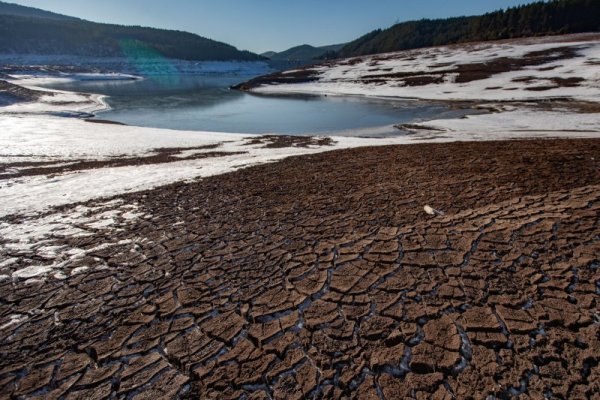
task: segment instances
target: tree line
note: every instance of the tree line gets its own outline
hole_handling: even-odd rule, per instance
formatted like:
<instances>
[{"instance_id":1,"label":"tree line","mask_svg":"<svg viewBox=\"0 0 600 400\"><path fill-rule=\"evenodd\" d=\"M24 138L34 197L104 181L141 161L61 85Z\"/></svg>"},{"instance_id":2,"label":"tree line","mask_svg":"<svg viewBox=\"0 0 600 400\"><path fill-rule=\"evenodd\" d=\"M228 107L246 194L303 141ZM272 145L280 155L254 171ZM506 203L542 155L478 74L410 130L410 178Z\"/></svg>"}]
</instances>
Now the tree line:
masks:
<instances>
[{"instance_id":1,"label":"tree line","mask_svg":"<svg viewBox=\"0 0 600 400\"><path fill-rule=\"evenodd\" d=\"M338 52L326 54L325 58L341 58L396 51L464 42L496 40L534 36L588 32L600 32L600 0L556 0L547 2L542 1L498 11L479 16L450 18L434 20L426 19L401 23L384 30L379 29L371 32L349 43Z\"/></svg>"}]
</instances>

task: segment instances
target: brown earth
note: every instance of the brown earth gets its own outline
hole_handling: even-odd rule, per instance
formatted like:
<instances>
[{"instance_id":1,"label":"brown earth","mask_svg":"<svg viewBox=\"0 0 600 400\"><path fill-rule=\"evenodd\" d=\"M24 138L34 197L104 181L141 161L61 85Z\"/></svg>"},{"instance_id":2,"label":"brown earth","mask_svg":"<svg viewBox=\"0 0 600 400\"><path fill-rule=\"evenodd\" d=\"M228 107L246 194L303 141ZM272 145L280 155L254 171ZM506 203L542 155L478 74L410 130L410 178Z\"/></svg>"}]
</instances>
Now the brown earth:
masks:
<instances>
[{"instance_id":1,"label":"brown earth","mask_svg":"<svg viewBox=\"0 0 600 400\"><path fill-rule=\"evenodd\" d=\"M0 79L0 106L12 104L18 102L34 101L43 95L48 95L52 96L53 94L49 92L45 92L28 89L18 85L16 85Z\"/></svg>"},{"instance_id":2,"label":"brown earth","mask_svg":"<svg viewBox=\"0 0 600 400\"><path fill-rule=\"evenodd\" d=\"M300 136L282 135L263 135L255 138L248 139L247 145L264 145L263 148L275 148L298 147L305 148L311 146L330 146L335 143L333 139L329 137Z\"/></svg>"},{"instance_id":3,"label":"brown earth","mask_svg":"<svg viewBox=\"0 0 600 400\"><path fill-rule=\"evenodd\" d=\"M182 155L185 151L217 150L221 144L194 147L160 148L153 149L147 156L128 156L114 157L104 160L69 160L66 164L63 160L53 161L18 162L4 163L0 162L0 181L27 176L52 175L61 174L92 169L169 163L190 160L229 156L243 153L245 152L218 151L202 152L186 156ZM246 138L246 145L251 146L261 145L265 148L306 147L313 146L329 146L334 144L334 140L329 137L274 135L263 135ZM89 122L114 124L119 124L111 121L97 120L89 120Z\"/></svg>"},{"instance_id":4,"label":"brown earth","mask_svg":"<svg viewBox=\"0 0 600 400\"><path fill-rule=\"evenodd\" d=\"M278 72L255 78L249 81L238 84L230 88L243 91L247 91L264 84L277 84L281 83L292 84L305 83L319 80L318 79L318 72L308 67L304 67L291 71L287 71L286 74Z\"/></svg>"},{"instance_id":5,"label":"brown earth","mask_svg":"<svg viewBox=\"0 0 600 400\"><path fill-rule=\"evenodd\" d=\"M126 126L127 124L115 121L101 119L91 118L86 118L88 119L84 119L85 122L92 123L102 124L115 125Z\"/></svg>"},{"instance_id":6,"label":"brown earth","mask_svg":"<svg viewBox=\"0 0 600 400\"><path fill-rule=\"evenodd\" d=\"M204 150L217 149L220 145L212 145L182 148L158 148L153 150L152 153L146 156L116 157L106 160L71 160L66 165L64 161L48 161L0 163L0 181L4 179L10 179L27 176L48 175L60 174L91 169L155 164L159 164L215 157L221 157L239 154L241 152L226 152L220 151L205 152L194 154L187 156L180 156L185 151L192 150Z\"/></svg>"},{"instance_id":7,"label":"brown earth","mask_svg":"<svg viewBox=\"0 0 600 400\"><path fill-rule=\"evenodd\" d=\"M522 398L597 398L600 388L600 140L526 140L521 141L410 145L355 149L292 158L190 183L181 183L120 197L137 204L145 216L110 238L99 236L57 239L55 243L91 249L109 240L129 239L133 242L94 252L79 262L92 268L61 281L48 276L46 282L0 281L0 398L137 398L270 398L445 399ZM446 213L432 218L422 211L425 203ZM14 314L26 314L28 318L6 325ZM93 269L100 260L110 268Z\"/></svg>"}]
</instances>

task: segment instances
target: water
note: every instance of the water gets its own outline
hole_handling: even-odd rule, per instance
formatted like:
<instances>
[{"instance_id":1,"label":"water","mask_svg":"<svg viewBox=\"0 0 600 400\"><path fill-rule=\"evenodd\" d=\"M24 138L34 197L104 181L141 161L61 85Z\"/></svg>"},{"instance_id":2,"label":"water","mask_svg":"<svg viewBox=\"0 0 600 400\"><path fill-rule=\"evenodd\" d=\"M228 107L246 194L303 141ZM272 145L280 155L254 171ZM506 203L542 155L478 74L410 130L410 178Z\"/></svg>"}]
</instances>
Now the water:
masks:
<instances>
[{"instance_id":1,"label":"water","mask_svg":"<svg viewBox=\"0 0 600 400\"><path fill-rule=\"evenodd\" d=\"M228 89L230 86L270 71L269 66L264 63L188 63L181 66L154 64L150 66L119 68L123 72L141 74L145 76L143 80L127 81L78 81L55 83L47 86L58 89L105 94L112 109L97 113L97 118L115 121L131 125L174 129L244 133L267 133L301 135L306 134L330 134L352 136L388 136L404 134L392 125L420 121L433 118L454 117L470 113L464 110L453 110L445 105L419 101L380 99L343 96L282 96L250 94Z\"/></svg>"}]
</instances>

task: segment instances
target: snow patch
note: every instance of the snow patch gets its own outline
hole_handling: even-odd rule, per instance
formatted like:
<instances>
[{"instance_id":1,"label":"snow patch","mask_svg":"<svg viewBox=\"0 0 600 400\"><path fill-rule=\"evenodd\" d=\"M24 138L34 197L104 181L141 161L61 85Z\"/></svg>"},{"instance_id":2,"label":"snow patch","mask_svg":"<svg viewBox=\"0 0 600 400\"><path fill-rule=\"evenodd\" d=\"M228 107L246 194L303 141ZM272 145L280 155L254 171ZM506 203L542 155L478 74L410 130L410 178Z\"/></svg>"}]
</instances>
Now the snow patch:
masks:
<instances>
[{"instance_id":1,"label":"snow patch","mask_svg":"<svg viewBox=\"0 0 600 400\"><path fill-rule=\"evenodd\" d=\"M52 270L52 266L30 266L13 272L12 277L15 278L30 278L35 277L46 274Z\"/></svg>"},{"instance_id":2,"label":"snow patch","mask_svg":"<svg viewBox=\"0 0 600 400\"><path fill-rule=\"evenodd\" d=\"M545 98L568 97L596 101L600 98L600 70L594 60L600 59L600 41L587 39L585 34L573 36L582 40L570 42L562 42L563 37L534 38L509 42L490 42L445 46L353 58L315 66L310 68L317 80L303 83L262 85L251 90L260 93L289 93L375 96L443 100L524 100ZM461 65L474 65L490 63L507 58L522 58L531 53L550 51L569 47L575 53L574 57L548 61L540 65L529 65L512 71L498 73L486 78L457 83L458 72L449 74ZM389 78L389 76L410 76L418 71L422 77L446 71L443 81L414 86L403 84L400 80ZM557 78L561 80L575 79L581 81L576 84L562 85L552 84L552 80ZM285 71L286 75L297 71ZM547 57L560 55L556 52Z\"/></svg>"},{"instance_id":3,"label":"snow patch","mask_svg":"<svg viewBox=\"0 0 600 400\"><path fill-rule=\"evenodd\" d=\"M86 271L89 270L89 267L85 266L81 267L78 267L71 270L71 274L72 276Z\"/></svg>"},{"instance_id":4,"label":"snow patch","mask_svg":"<svg viewBox=\"0 0 600 400\"><path fill-rule=\"evenodd\" d=\"M53 277L60 280L68 278L65 271L74 263L93 252L125 244L126 240L109 241L90 248L82 248L70 246L63 239L67 238L83 237L98 233L107 238L111 238L115 232L122 230L125 226L135 221L136 216L143 214L136 211L138 206L131 204L124 204L122 200L118 199L104 202L94 207L88 207L80 205L66 210L45 215L36 214L24 216L15 221L0 223L0 237L4 238L0 245L0 257L9 254L18 255L18 257L9 257L0 263L0 271L2 275L18 280L22 279L41 278L53 272ZM71 270L71 275L83 272L91 267L77 266ZM102 260L96 259L97 265L104 265ZM46 260L48 264L40 264L40 260ZM127 218L122 217L127 214Z\"/></svg>"},{"instance_id":5,"label":"snow patch","mask_svg":"<svg viewBox=\"0 0 600 400\"><path fill-rule=\"evenodd\" d=\"M23 314L15 314L9 316L9 321L6 323L0 326L0 330L3 330L14 325L20 324L21 323L28 319L28 316Z\"/></svg>"}]
</instances>

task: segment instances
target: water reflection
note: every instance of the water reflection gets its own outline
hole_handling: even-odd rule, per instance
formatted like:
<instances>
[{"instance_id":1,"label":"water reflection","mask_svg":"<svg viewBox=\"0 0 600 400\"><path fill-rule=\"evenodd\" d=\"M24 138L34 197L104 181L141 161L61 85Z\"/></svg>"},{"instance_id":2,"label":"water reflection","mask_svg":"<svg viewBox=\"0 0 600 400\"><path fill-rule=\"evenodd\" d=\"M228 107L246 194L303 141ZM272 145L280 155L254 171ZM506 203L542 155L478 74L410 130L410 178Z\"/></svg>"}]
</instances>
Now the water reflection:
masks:
<instances>
[{"instance_id":1,"label":"water reflection","mask_svg":"<svg viewBox=\"0 0 600 400\"><path fill-rule=\"evenodd\" d=\"M98 117L132 125L176 129L229 132L299 134L335 134L369 136L387 136L401 134L393 125L413 122L425 119L465 115L467 111L451 110L443 105L417 101L328 96L274 96L256 95L229 90L230 86L255 76L259 72L250 68L240 68L240 63L198 63L195 67L185 63L187 73L159 74L160 65L154 71L146 65L146 76L143 80L125 81L90 81L66 82L50 85L55 88L104 94L109 96L107 100L112 109L98 114Z\"/></svg>"}]
</instances>

